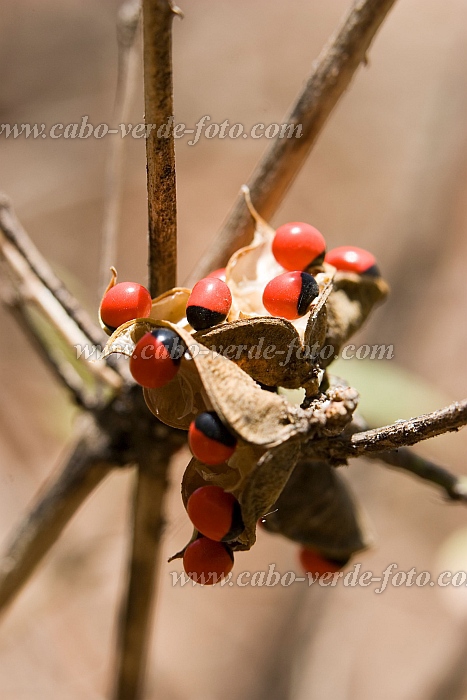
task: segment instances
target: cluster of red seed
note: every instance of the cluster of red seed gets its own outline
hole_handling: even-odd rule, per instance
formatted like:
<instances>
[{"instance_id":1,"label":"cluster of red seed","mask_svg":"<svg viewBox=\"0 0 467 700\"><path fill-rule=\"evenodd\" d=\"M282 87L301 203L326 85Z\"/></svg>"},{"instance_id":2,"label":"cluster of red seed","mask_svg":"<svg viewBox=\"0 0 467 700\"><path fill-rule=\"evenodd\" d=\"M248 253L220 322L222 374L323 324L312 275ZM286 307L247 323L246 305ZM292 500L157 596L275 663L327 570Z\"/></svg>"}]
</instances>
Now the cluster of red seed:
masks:
<instances>
[{"instance_id":1,"label":"cluster of red seed","mask_svg":"<svg viewBox=\"0 0 467 700\"><path fill-rule=\"evenodd\" d=\"M342 246L327 252L324 237L317 229L303 222L292 222L277 228L271 249L276 260L286 271L274 278L265 286L262 299L264 307L272 315L294 320L306 314L312 302L320 293L315 277L307 271L321 265L324 260L338 269L363 275L379 276L374 255L360 248ZM183 560L186 573L196 582L212 584L229 573L233 566L233 553L228 543L235 539L243 530L240 504L234 496L217 486L202 486L192 493L187 504L187 512L198 534L185 550ZM145 388L159 388L169 383L177 374L186 347L179 335L170 329L159 328L145 334L137 343L130 361L130 370L136 382ZM213 272L194 286L186 306L187 322L197 331L210 328L226 320L232 305L232 296L226 281L225 268ZM188 437L191 451L200 462L210 466L221 465L235 453L237 441L214 412L201 412L190 425ZM125 282L117 284L108 291L102 301L100 310L102 322L111 330L131 320L150 317L152 303L149 291L139 284ZM322 574L339 570L343 564L323 558L320 553L309 548L301 548L300 563L305 571Z\"/></svg>"}]
</instances>

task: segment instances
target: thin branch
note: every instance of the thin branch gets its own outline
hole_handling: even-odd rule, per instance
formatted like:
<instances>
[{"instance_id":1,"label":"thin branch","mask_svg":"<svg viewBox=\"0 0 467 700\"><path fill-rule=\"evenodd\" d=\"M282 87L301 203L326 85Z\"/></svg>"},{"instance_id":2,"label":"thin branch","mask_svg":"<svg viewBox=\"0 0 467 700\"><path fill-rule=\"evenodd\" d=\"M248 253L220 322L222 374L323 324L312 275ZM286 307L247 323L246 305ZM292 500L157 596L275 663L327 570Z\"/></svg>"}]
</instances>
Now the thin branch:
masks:
<instances>
[{"instance_id":1,"label":"thin branch","mask_svg":"<svg viewBox=\"0 0 467 700\"><path fill-rule=\"evenodd\" d=\"M301 168L326 121L339 99L346 89L359 65L366 62L367 52L381 24L396 0L357 0L354 4L338 29L323 49L313 67L312 72L302 92L283 121L294 126L302 125L302 132L299 138L278 138L272 142L247 183L255 206L264 218L269 219L275 211ZM251 240L254 227L242 194L240 194L210 249L190 277L191 282L195 282L213 269L223 266L233 252Z\"/></svg>"},{"instance_id":2,"label":"thin branch","mask_svg":"<svg viewBox=\"0 0 467 700\"><path fill-rule=\"evenodd\" d=\"M413 445L423 440L428 439L447 432L458 430L467 424L467 399L460 402L456 402L440 410L408 420L400 420L393 424L379 428L356 433L349 436L310 441L305 448L307 454L331 459L336 463L343 463L350 457L367 456L377 453L386 452L400 448Z\"/></svg>"},{"instance_id":3,"label":"thin branch","mask_svg":"<svg viewBox=\"0 0 467 700\"><path fill-rule=\"evenodd\" d=\"M107 440L89 423L85 433L78 441L66 465L58 474L53 476L42 490L34 507L19 526L4 557L0 561L0 610L4 609L14 598L58 538L78 508L109 472L112 467L106 456Z\"/></svg>"},{"instance_id":4,"label":"thin branch","mask_svg":"<svg viewBox=\"0 0 467 700\"><path fill-rule=\"evenodd\" d=\"M59 381L70 393L75 403L83 409L91 411L96 410L99 404L89 393L82 378L71 363L64 357L60 351L52 347L45 341L36 324L29 313L26 305L19 299L4 302L6 306L35 349L38 354Z\"/></svg>"},{"instance_id":5,"label":"thin branch","mask_svg":"<svg viewBox=\"0 0 467 700\"><path fill-rule=\"evenodd\" d=\"M118 62L118 74L114 108L114 118L115 126L128 123L130 110L139 61L139 54L136 41L141 9L141 0L128 0L122 4L118 13L117 22ZM109 141L109 153L106 172L104 217L102 233L102 250L101 254L99 292L101 297L108 284L110 267L116 264L117 245L119 224L119 210L123 186L124 158L125 140L117 135Z\"/></svg>"},{"instance_id":6,"label":"thin branch","mask_svg":"<svg viewBox=\"0 0 467 700\"><path fill-rule=\"evenodd\" d=\"M78 327L94 345L101 344L104 338L103 333L91 320L87 314L81 307L79 303L66 288L34 245L18 220L6 195L0 192L0 230L8 241L18 250L34 274L51 293Z\"/></svg>"},{"instance_id":7,"label":"thin branch","mask_svg":"<svg viewBox=\"0 0 467 700\"><path fill-rule=\"evenodd\" d=\"M458 476L418 455L407 448L403 447L393 451L368 455L389 465L409 472L422 479L426 480L439 486L444 490L449 499L467 502L467 483L464 483Z\"/></svg>"},{"instance_id":8,"label":"thin branch","mask_svg":"<svg viewBox=\"0 0 467 700\"><path fill-rule=\"evenodd\" d=\"M160 445L155 449L142 451L136 477L136 485L133 520L133 539L129 566L127 592L123 603L118 634L116 683L113 694L114 700L137 700L142 694L150 631L152 623L152 612L156 586L156 571L163 523L163 502L167 486L167 477L172 449L167 445Z\"/></svg>"},{"instance_id":9,"label":"thin branch","mask_svg":"<svg viewBox=\"0 0 467 700\"><path fill-rule=\"evenodd\" d=\"M177 233L176 216L176 182L173 128L172 36L172 21L175 14L182 14L169 0L143 0L144 71L145 121L148 132L146 142L149 233L149 286L153 297L176 285L176 237Z\"/></svg>"},{"instance_id":10,"label":"thin branch","mask_svg":"<svg viewBox=\"0 0 467 700\"><path fill-rule=\"evenodd\" d=\"M174 14L182 14L169 0L143 0L144 74L148 202L149 230L149 283L151 294L155 296L176 285L176 190L173 127L172 60L172 22ZM147 435L142 432L140 439L135 435L135 443L140 449L137 459L137 478L135 495L133 540L129 567L127 593L122 609L118 640L115 686L113 691L115 700L135 700L141 696L143 686L155 585L156 568L162 525L162 508L167 485L167 469L174 449L169 443L149 444Z\"/></svg>"},{"instance_id":11,"label":"thin branch","mask_svg":"<svg viewBox=\"0 0 467 700\"><path fill-rule=\"evenodd\" d=\"M0 253L5 261L17 292L25 304L36 307L62 337L71 349L89 347L89 340L66 310L60 303L50 289L42 283L21 253L12 243L0 237ZM86 363L87 370L99 380L114 391L121 389L122 381L120 375L104 362L99 361Z\"/></svg>"}]
</instances>

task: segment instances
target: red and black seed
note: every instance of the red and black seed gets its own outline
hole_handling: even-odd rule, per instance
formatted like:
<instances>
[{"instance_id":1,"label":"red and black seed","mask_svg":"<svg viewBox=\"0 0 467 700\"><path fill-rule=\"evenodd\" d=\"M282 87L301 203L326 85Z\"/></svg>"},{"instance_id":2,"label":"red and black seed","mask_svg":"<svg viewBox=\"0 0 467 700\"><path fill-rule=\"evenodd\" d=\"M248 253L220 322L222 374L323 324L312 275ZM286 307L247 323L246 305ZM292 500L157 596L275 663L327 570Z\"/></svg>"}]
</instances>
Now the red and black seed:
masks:
<instances>
[{"instance_id":1,"label":"red and black seed","mask_svg":"<svg viewBox=\"0 0 467 700\"><path fill-rule=\"evenodd\" d=\"M228 316L232 303L232 298L230 290L226 283L220 279L215 277L209 277L201 280L195 285L188 300L186 310L187 319L190 325L196 330L202 330L210 328L223 322Z\"/></svg>"}]
</instances>

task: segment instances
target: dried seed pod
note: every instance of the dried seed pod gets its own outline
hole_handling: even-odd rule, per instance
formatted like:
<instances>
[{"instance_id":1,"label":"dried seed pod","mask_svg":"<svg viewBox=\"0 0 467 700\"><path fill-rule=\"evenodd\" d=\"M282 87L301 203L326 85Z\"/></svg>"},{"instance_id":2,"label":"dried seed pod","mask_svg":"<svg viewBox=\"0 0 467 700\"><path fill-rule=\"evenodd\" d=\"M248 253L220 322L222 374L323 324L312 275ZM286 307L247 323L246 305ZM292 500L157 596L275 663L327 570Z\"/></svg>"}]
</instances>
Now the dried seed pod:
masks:
<instances>
[{"instance_id":1,"label":"dried seed pod","mask_svg":"<svg viewBox=\"0 0 467 700\"><path fill-rule=\"evenodd\" d=\"M196 333L194 337L206 346L231 360L240 367L256 381L268 386L282 386L296 389L317 376L317 369L311 358L306 356L298 334L293 325L284 319L268 317L239 320L223 325L211 330Z\"/></svg>"},{"instance_id":2,"label":"dried seed pod","mask_svg":"<svg viewBox=\"0 0 467 700\"><path fill-rule=\"evenodd\" d=\"M241 507L245 530L237 539L230 543L231 547L235 550L250 549L256 540L256 528L258 519L265 513L270 511L279 497L292 474L300 454L300 448L298 443L286 443L269 450L262 456L250 473L243 481L241 492L238 497Z\"/></svg>"},{"instance_id":3,"label":"dried seed pod","mask_svg":"<svg viewBox=\"0 0 467 700\"><path fill-rule=\"evenodd\" d=\"M192 290L187 288L175 287L155 298L152 302L152 306L150 314L150 318L154 320L163 320L180 325L189 331L190 327L186 317L186 305Z\"/></svg>"},{"instance_id":4,"label":"dried seed pod","mask_svg":"<svg viewBox=\"0 0 467 700\"><path fill-rule=\"evenodd\" d=\"M333 348L333 352L328 359L321 362L323 367L328 365L340 351L343 345L364 323L375 305L382 303L388 294L389 288L386 282L380 278L366 277L353 273L340 271L335 274L334 281L334 288L327 301L327 327L325 345Z\"/></svg>"},{"instance_id":5,"label":"dried seed pod","mask_svg":"<svg viewBox=\"0 0 467 700\"><path fill-rule=\"evenodd\" d=\"M366 519L358 508L346 482L336 469L325 462L301 459L297 464L288 482L273 507L269 509L271 513L263 520L263 525L268 531L281 534L306 547L316 548L327 559L344 562L353 554L368 547L372 542Z\"/></svg>"}]
</instances>

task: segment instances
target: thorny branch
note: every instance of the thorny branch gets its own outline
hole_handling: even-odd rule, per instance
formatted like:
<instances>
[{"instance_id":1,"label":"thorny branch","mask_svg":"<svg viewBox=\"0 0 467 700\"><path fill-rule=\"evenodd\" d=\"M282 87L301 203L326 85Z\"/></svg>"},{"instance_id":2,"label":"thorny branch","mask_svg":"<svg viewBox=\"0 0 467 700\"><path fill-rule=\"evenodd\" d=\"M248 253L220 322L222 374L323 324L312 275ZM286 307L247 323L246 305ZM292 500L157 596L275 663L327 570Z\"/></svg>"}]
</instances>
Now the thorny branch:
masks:
<instances>
[{"instance_id":1,"label":"thorny branch","mask_svg":"<svg viewBox=\"0 0 467 700\"><path fill-rule=\"evenodd\" d=\"M396 0L357 0L350 9L341 25L325 46L313 66L312 72L302 92L283 121L288 124L301 125L303 130L300 138L283 138L274 140L258 164L248 182L252 199L261 216L268 220L278 207L291 184L299 172L328 117L341 96L345 91L359 65L366 62L367 52L381 24ZM193 283L214 269L222 267L233 252L250 241L254 227L242 194L240 194L216 238L190 278Z\"/></svg>"}]
</instances>

